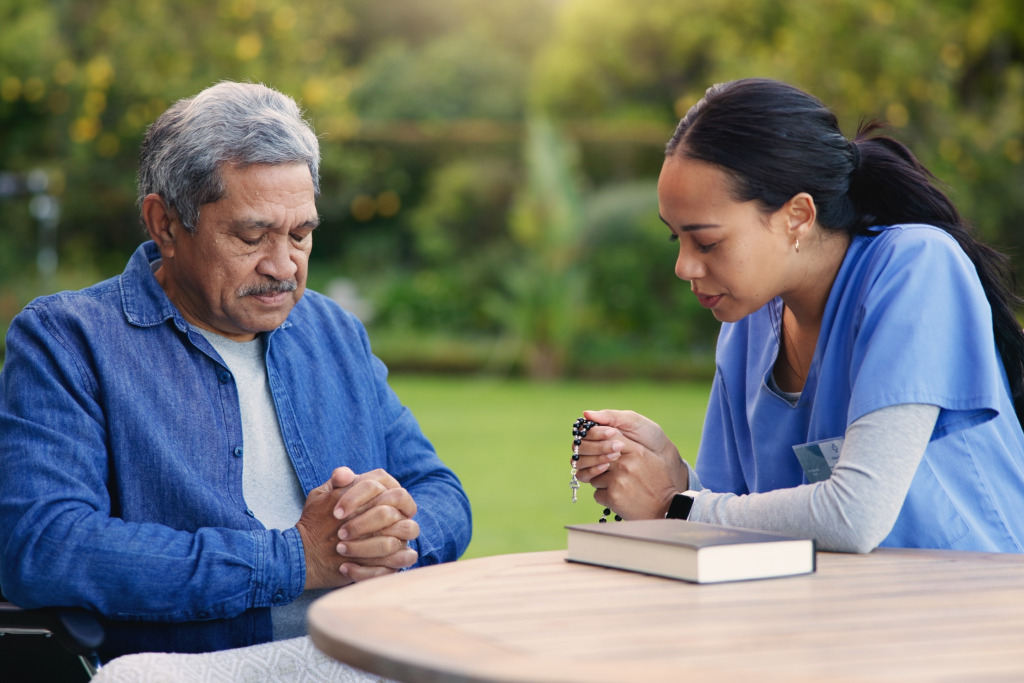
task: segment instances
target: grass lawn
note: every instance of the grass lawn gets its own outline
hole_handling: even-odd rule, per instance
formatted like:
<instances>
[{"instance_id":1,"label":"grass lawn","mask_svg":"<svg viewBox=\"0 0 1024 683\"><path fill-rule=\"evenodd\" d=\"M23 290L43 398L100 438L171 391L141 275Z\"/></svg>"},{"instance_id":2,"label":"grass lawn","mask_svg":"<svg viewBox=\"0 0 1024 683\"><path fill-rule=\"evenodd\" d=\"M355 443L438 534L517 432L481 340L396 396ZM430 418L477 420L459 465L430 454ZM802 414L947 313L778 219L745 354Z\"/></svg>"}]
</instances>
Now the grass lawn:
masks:
<instances>
[{"instance_id":1,"label":"grass lawn","mask_svg":"<svg viewBox=\"0 0 1024 683\"><path fill-rule=\"evenodd\" d=\"M392 375L391 384L403 402L410 407L440 455L461 479L472 504L475 531L465 558L515 552L562 549L566 543L565 524L597 521L602 510L591 498L592 490L586 483L580 487L579 503L571 503L570 482L571 425L584 409L634 409L659 423L691 463L695 456L710 386L702 383L610 382L565 382L543 383L509 379Z\"/></svg>"}]
</instances>

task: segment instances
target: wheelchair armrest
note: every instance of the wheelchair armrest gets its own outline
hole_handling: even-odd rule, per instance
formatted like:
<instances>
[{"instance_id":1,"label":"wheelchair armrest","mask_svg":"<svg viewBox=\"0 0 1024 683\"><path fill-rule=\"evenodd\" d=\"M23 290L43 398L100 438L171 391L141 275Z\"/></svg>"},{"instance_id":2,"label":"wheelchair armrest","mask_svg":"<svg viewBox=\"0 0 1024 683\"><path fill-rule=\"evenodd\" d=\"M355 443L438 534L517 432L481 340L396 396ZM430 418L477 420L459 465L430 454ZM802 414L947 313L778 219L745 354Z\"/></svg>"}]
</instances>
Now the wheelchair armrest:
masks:
<instances>
[{"instance_id":1,"label":"wheelchair armrest","mask_svg":"<svg viewBox=\"0 0 1024 683\"><path fill-rule=\"evenodd\" d=\"M87 656L95 653L104 640L105 634L102 626L93 614L81 608L56 607L33 609L23 609L9 602L0 602L0 633L52 633L64 647L78 655Z\"/></svg>"}]
</instances>

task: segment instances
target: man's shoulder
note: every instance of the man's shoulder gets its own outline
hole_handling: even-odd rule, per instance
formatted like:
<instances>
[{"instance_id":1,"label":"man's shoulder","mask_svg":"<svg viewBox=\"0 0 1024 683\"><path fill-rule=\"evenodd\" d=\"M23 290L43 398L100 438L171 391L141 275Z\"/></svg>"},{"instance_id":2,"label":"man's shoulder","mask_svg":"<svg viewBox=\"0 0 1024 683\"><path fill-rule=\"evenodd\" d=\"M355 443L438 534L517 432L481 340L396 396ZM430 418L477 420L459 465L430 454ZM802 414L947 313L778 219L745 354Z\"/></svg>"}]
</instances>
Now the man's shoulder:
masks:
<instances>
[{"instance_id":1,"label":"man's shoulder","mask_svg":"<svg viewBox=\"0 0 1024 683\"><path fill-rule=\"evenodd\" d=\"M331 298L317 291L307 290L292 310L286 322L280 329L285 338L296 340L301 339L315 339L320 346L368 346L367 332L358 317L346 310Z\"/></svg>"},{"instance_id":2,"label":"man's shoulder","mask_svg":"<svg viewBox=\"0 0 1024 683\"><path fill-rule=\"evenodd\" d=\"M268 340L270 352L275 358L292 357L335 359L344 359L353 363L358 359L368 359L372 354L368 334L360 320L329 297L318 292L307 290L291 311L285 323L271 333Z\"/></svg>"},{"instance_id":3,"label":"man's shoulder","mask_svg":"<svg viewBox=\"0 0 1024 683\"><path fill-rule=\"evenodd\" d=\"M34 311L52 317L71 317L94 316L105 310L120 312L120 297L119 276L115 276L79 290L67 290L37 297L25 306L25 311Z\"/></svg>"},{"instance_id":4,"label":"man's shoulder","mask_svg":"<svg viewBox=\"0 0 1024 683\"><path fill-rule=\"evenodd\" d=\"M338 325L354 329L362 329L362 324L357 317L326 295L314 290L306 290L301 298L289 316L289 323L305 323Z\"/></svg>"},{"instance_id":5,"label":"man's shoulder","mask_svg":"<svg viewBox=\"0 0 1024 683\"><path fill-rule=\"evenodd\" d=\"M38 360L40 353L53 358L84 353L101 352L124 348L123 344L128 328L122 308L118 284L115 277L80 290L59 292L39 297L30 302L11 322L7 334L7 360L20 353Z\"/></svg>"}]
</instances>

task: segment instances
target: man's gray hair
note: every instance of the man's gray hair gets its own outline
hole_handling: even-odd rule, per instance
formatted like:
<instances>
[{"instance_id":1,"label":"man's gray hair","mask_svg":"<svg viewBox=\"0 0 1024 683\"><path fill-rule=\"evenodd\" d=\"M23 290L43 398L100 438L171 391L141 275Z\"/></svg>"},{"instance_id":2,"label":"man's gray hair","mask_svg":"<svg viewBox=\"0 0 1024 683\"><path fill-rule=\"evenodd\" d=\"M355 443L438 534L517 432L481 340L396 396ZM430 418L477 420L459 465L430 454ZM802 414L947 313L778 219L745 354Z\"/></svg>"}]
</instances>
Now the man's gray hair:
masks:
<instances>
[{"instance_id":1,"label":"man's gray hair","mask_svg":"<svg viewBox=\"0 0 1024 683\"><path fill-rule=\"evenodd\" d=\"M260 84L225 82L209 87L193 97L177 101L148 128L142 145L138 175L138 199L140 210L144 198L151 193L159 194L189 232L195 232L198 226L200 206L223 198L225 190L219 167L225 162L244 167L255 164L305 163L309 168L316 197L320 194L319 164L320 158L318 139L293 98Z\"/></svg>"}]
</instances>

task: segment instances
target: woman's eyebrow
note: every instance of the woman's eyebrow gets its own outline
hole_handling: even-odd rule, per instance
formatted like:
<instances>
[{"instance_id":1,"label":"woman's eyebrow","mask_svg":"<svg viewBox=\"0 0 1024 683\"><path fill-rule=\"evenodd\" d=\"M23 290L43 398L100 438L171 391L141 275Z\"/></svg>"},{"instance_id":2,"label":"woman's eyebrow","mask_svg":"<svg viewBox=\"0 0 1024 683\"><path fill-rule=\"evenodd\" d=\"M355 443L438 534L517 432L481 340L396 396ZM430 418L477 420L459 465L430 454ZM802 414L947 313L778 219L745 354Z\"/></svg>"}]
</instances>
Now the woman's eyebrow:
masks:
<instances>
[{"instance_id":1,"label":"woman's eyebrow","mask_svg":"<svg viewBox=\"0 0 1024 683\"><path fill-rule=\"evenodd\" d=\"M681 232L690 232L704 229L720 227L719 224L695 223L697 224L689 224L681 226L677 229ZM662 222L671 229L674 229L663 216L659 213L659 217Z\"/></svg>"}]
</instances>

